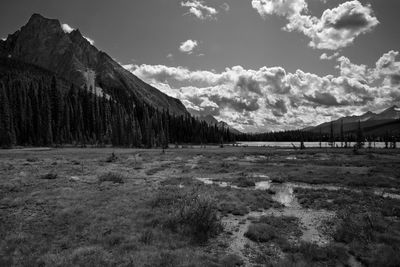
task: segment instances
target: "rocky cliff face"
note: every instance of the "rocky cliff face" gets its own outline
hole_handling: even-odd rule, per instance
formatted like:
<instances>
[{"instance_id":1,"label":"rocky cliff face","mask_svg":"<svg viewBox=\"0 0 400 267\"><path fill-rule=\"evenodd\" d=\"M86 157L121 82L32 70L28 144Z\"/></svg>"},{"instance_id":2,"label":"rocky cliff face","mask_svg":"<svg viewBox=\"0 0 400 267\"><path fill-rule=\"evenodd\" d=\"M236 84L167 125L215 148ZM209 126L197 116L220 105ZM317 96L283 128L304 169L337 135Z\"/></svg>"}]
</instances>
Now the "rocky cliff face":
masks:
<instances>
[{"instance_id":1,"label":"rocky cliff face","mask_svg":"<svg viewBox=\"0 0 400 267\"><path fill-rule=\"evenodd\" d=\"M18 31L13 34L9 35L6 41L0 41L0 57L9 57L39 66L50 70L79 86L84 86L86 82L85 72L90 69L96 72L96 86L100 87L105 93L112 95L128 96L147 103L160 109L167 109L172 113L179 115L184 115L188 114L183 104L177 99L168 96L151 86L147 84L115 62L112 58L89 43L88 39L84 38L78 29L71 32L65 32L58 20L46 18L38 14L34 14L29 20L27 24Z\"/></svg>"}]
</instances>

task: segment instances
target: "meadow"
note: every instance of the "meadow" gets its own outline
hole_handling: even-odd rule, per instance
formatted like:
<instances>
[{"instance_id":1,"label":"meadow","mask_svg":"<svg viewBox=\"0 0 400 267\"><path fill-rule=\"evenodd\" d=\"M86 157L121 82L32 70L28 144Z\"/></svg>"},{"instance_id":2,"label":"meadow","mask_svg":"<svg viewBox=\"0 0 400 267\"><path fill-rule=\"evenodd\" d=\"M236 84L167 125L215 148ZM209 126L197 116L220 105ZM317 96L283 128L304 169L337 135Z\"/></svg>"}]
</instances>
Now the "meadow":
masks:
<instances>
[{"instance_id":1,"label":"meadow","mask_svg":"<svg viewBox=\"0 0 400 267\"><path fill-rule=\"evenodd\" d=\"M164 151L158 149L78 148L20 149L0 150L0 266L396 266L400 266L400 150L378 149L362 149L356 152L351 149L314 149L298 150L282 148L230 147L199 147L171 148Z\"/></svg>"}]
</instances>

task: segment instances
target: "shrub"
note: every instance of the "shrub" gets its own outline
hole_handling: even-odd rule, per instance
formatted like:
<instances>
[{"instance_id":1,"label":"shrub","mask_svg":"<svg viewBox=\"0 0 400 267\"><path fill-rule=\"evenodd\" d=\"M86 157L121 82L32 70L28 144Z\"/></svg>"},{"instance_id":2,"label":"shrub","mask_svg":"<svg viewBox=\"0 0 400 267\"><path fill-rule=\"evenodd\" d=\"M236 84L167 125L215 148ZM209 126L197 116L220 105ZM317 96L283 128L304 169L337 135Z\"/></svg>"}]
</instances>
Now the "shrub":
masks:
<instances>
[{"instance_id":1,"label":"shrub","mask_svg":"<svg viewBox=\"0 0 400 267\"><path fill-rule=\"evenodd\" d=\"M181 232L190 235L195 242L205 242L211 237L215 236L222 231L222 226L221 221L218 215L218 207L216 201L208 195L200 194L197 190L188 191L190 192L171 186L167 186L162 188L150 203L153 209L157 209L162 212L163 216L157 219L156 222L152 223L154 225L160 224L169 229L176 232ZM164 214L170 214L167 216Z\"/></svg>"},{"instance_id":2,"label":"shrub","mask_svg":"<svg viewBox=\"0 0 400 267\"><path fill-rule=\"evenodd\" d=\"M341 221L339 225L338 225L334 234L334 239L339 242L343 242L348 244L354 241L359 241L367 243L372 239L372 230L370 222L370 217L365 214L351 214L347 214L341 215Z\"/></svg>"},{"instance_id":3,"label":"shrub","mask_svg":"<svg viewBox=\"0 0 400 267\"><path fill-rule=\"evenodd\" d=\"M241 177L237 179L237 183L236 181L237 186L246 188L247 187L253 187L255 186L255 182L249 177Z\"/></svg>"},{"instance_id":4,"label":"shrub","mask_svg":"<svg viewBox=\"0 0 400 267\"><path fill-rule=\"evenodd\" d=\"M209 238L218 234L222 231L222 225L219 217L215 200L208 196L195 194L197 193L195 191L184 196L181 200L177 202L177 211L172 221L181 226L185 232L190 233L195 240L195 241L204 242Z\"/></svg>"},{"instance_id":5,"label":"shrub","mask_svg":"<svg viewBox=\"0 0 400 267\"><path fill-rule=\"evenodd\" d=\"M98 178L100 183L109 181L107 182L120 183L120 184L124 183L124 179L123 175L122 175L118 173L108 172L110 173L103 174Z\"/></svg>"},{"instance_id":6,"label":"shrub","mask_svg":"<svg viewBox=\"0 0 400 267\"><path fill-rule=\"evenodd\" d=\"M255 224L251 224L245 234L245 238L246 237L253 241L258 242L267 242L277 238L275 228L267 224L263 223L257 223Z\"/></svg>"}]
</instances>

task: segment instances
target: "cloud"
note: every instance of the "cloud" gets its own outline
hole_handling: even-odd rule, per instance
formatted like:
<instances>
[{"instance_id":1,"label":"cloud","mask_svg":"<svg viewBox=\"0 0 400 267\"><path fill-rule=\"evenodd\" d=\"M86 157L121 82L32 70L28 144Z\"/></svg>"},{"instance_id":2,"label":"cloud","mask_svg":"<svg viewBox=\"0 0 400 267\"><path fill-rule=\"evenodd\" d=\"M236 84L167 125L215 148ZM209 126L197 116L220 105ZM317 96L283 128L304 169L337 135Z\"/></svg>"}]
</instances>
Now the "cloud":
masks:
<instances>
[{"instance_id":1,"label":"cloud","mask_svg":"<svg viewBox=\"0 0 400 267\"><path fill-rule=\"evenodd\" d=\"M334 96L328 92L320 92L316 91L314 94L314 96L308 95L304 95L305 99L311 102L313 102L320 105L329 106L327 107L333 106L337 106L345 104L347 104L346 102L342 104L338 102L338 101L335 96Z\"/></svg>"},{"instance_id":2,"label":"cloud","mask_svg":"<svg viewBox=\"0 0 400 267\"><path fill-rule=\"evenodd\" d=\"M310 47L318 49L335 50L346 47L353 43L356 37L369 32L379 24L378 19L374 16L372 8L369 4L364 6L356 0L343 3L332 9L326 9L320 18L308 14L308 6L306 0L288 0L284 1L268 0L252 0L252 6L264 19L269 15L276 15L285 17L289 21L283 29L290 32L295 31L300 32L311 39L309 43Z\"/></svg>"},{"instance_id":3,"label":"cloud","mask_svg":"<svg viewBox=\"0 0 400 267\"><path fill-rule=\"evenodd\" d=\"M0 39L2 41L6 41L8 39L4 37Z\"/></svg>"},{"instance_id":4,"label":"cloud","mask_svg":"<svg viewBox=\"0 0 400 267\"><path fill-rule=\"evenodd\" d=\"M219 72L215 72L203 70L192 70L182 67L173 67L162 65L129 65L123 66L134 74L167 94L180 99L188 109L195 111L200 115L214 115L218 120L222 120L241 130L249 132L279 130L301 128L321 123L330 119L357 113L361 114L367 110L376 111L395 104L400 104L400 63L398 59L399 51L389 51L376 61L375 66L359 65L344 57L336 58L338 74L322 76L300 70L293 72L287 72L283 67L264 67L257 69L246 69L241 66L234 66Z\"/></svg>"},{"instance_id":5,"label":"cloud","mask_svg":"<svg viewBox=\"0 0 400 267\"><path fill-rule=\"evenodd\" d=\"M70 33L75 30L75 29L70 26L69 25L64 23L64 24L61 25L62 28L65 33Z\"/></svg>"},{"instance_id":6,"label":"cloud","mask_svg":"<svg viewBox=\"0 0 400 267\"><path fill-rule=\"evenodd\" d=\"M92 45L94 45L95 41L94 43L94 40L86 36L82 36Z\"/></svg>"},{"instance_id":7,"label":"cloud","mask_svg":"<svg viewBox=\"0 0 400 267\"><path fill-rule=\"evenodd\" d=\"M199 19L201 20L212 19L216 19L216 14L217 16L218 12L215 8L208 6L203 2L205 1L195 0L190 0L185 2L181 2L181 6L184 7L188 7L189 9L188 13L193 15Z\"/></svg>"},{"instance_id":8,"label":"cloud","mask_svg":"<svg viewBox=\"0 0 400 267\"><path fill-rule=\"evenodd\" d=\"M320 59L323 60L331 60L336 58L340 55L338 54L340 53L336 52L331 55L330 56L326 53L321 54Z\"/></svg>"},{"instance_id":9,"label":"cloud","mask_svg":"<svg viewBox=\"0 0 400 267\"><path fill-rule=\"evenodd\" d=\"M65 23L60 25L62 26L61 27L64 32L68 34L75 30L75 28L74 28L69 25ZM82 36L92 45L94 45L94 40L86 36Z\"/></svg>"},{"instance_id":10,"label":"cloud","mask_svg":"<svg viewBox=\"0 0 400 267\"><path fill-rule=\"evenodd\" d=\"M174 57L172 53L169 53L166 57L171 60L174 58Z\"/></svg>"},{"instance_id":11,"label":"cloud","mask_svg":"<svg viewBox=\"0 0 400 267\"><path fill-rule=\"evenodd\" d=\"M184 53L191 54L192 54L194 48L198 46L198 42L195 40L191 40L189 39L188 41L182 42L179 48L180 51Z\"/></svg>"},{"instance_id":12,"label":"cloud","mask_svg":"<svg viewBox=\"0 0 400 267\"><path fill-rule=\"evenodd\" d=\"M307 9L307 3L303 0L288 0L284 1L280 0L276 1L277 0L252 0L252 7L257 10L260 15L265 18L269 15L275 14L280 16L291 17L297 14L300 14L303 10Z\"/></svg>"}]
</instances>

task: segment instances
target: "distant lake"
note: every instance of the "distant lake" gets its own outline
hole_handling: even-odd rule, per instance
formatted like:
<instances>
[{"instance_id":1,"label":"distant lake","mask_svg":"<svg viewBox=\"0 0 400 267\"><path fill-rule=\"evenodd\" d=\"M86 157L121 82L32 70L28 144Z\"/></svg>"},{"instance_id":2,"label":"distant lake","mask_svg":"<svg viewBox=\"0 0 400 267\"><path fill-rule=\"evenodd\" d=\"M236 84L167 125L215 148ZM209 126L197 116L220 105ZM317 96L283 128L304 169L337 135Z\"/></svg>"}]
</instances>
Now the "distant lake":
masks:
<instances>
[{"instance_id":1,"label":"distant lake","mask_svg":"<svg viewBox=\"0 0 400 267\"><path fill-rule=\"evenodd\" d=\"M260 147L278 147L293 148L292 144L299 148L300 146L300 141L294 142L273 142L269 141L271 142L238 142L239 146ZM383 148L385 147L385 143L383 142L372 142L371 144L372 148ZM317 142L304 142L305 147L319 147L321 143ZM329 142L322 142L321 145L323 147L330 147L328 143ZM352 146L356 143L354 142L348 142L348 146ZM336 142L335 145L341 146L341 142ZM368 142L366 142L364 147L368 147ZM343 145L344 147L344 142Z\"/></svg>"}]
</instances>

